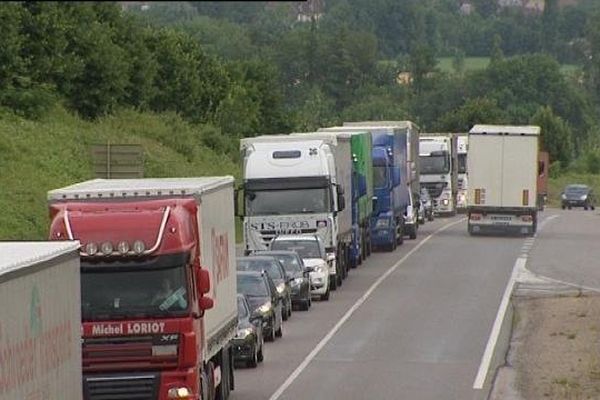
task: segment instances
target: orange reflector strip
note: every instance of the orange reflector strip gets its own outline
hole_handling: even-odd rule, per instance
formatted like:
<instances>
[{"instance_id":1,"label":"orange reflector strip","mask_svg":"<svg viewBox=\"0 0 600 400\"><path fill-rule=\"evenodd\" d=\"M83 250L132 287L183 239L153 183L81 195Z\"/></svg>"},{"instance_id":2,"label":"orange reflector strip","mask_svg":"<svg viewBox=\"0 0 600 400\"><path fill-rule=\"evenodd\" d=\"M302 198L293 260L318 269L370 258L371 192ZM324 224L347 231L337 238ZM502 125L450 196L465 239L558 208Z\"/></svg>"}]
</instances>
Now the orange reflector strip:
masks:
<instances>
[{"instance_id":1,"label":"orange reflector strip","mask_svg":"<svg viewBox=\"0 0 600 400\"><path fill-rule=\"evenodd\" d=\"M526 188L524 191L523 189L522 202L524 206L530 205L529 204L529 192Z\"/></svg>"},{"instance_id":2,"label":"orange reflector strip","mask_svg":"<svg viewBox=\"0 0 600 400\"><path fill-rule=\"evenodd\" d=\"M475 204L481 204L481 189L475 189Z\"/></svg>"}]
</instances>

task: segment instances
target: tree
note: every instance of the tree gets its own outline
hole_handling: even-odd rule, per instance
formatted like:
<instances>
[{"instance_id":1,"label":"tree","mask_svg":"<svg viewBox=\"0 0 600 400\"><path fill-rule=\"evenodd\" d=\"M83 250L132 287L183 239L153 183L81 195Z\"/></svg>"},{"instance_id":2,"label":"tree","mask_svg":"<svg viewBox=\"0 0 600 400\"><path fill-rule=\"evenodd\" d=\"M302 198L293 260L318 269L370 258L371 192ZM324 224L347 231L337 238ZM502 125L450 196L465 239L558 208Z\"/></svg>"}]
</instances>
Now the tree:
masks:
<instances>
[{"instance_id":1,"label":"tree","mask_svg":"<svg viewBox=\"0 0 600 400\"><path fill-rule=\"evenodd\" d=\"M549 154L551 160L560 161L562 167L568 166L572 159L574 150L572 140L572 132L568 124L561 118L555 115L550 107L547 106L539 108L535 115L531 118L531 123L541 127L541 148L545 149Z\"/></svg>"},{"instance_id":2,"label":"tree","mask_svg":"<svg viewBox=\"0 0 600 400\"><path fill-rule=\"evenodd\" d=\"M455 49L453 58L452 63L453 68L456 74L461 75L463 74L465 66L465 54L463 50L458 48L456 49Z\"/></svg>"},{"instance_id":3,"label":"tree","mask_svg":"<svg viewBox=\"0 0 600 400\"><path fill-rule=\"evenodd\" d=\"M412 77L414 86L416 93L420 93L423 89L427 75L435 69L437 62L432 48L422 43L420 43L415 45L410 55L410 70Z\"/></svg>"},{"instance_id":4,"label":"tree","mask_svg":"<svg viewBox=\"0 0 600 400\"><path fill-rule=\"evenodd\" d=\"M492 50L490 55L491 59L490 61L491 63L495 63L503 60L504 57L502 49L502 39L499 34L495 34L493 40L493 45Z\"/></svg>"},{"instance_id":5,"label":"tree","mask_svg":"<svg viewBox=\"0 0 600 400\"><path fill-rule=\"evenodd\" d=\"M455 111L449 112L442 116L436 124L440 130L452 132L467 132L476 124L499 124L507 122L507 117L499 107L495 100L484 98L468 99L462 106Z\"/></svg>"}]
</instances>

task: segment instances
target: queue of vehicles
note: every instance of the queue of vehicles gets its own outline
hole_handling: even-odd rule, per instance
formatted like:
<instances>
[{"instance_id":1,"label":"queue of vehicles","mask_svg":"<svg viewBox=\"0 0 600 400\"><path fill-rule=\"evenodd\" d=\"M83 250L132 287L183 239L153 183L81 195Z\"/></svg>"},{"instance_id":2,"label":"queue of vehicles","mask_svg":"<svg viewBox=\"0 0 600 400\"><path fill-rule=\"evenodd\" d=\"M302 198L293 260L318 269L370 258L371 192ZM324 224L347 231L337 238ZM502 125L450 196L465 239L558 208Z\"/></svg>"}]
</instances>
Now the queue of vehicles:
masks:
<instances>
[{"instance_id":1,"label":"queue of vehicles","mask_svg":"<svg viewBox=\"0 0 600 400\"><path fill-rule=\"evenodd\" d=\"M74 391L81 391L85 400L108 398L189 399L226 400L235 386L234 367L240 361L253 368L264 360L264 343L284 336L283 324L297 310L309 311L315 298L327 302L353 269L358 267L375 249L394 250L406 237L417 238L418 226L442 214L453 215L465 200L470 235L499 229L534 235L548 161L538 150L539 127L476 125L465 135L439 133L420 136L418 127L410 121L375 121L343 124L314 132L253 137L241 140L243 185L235 190L233 177L118 179L96 179L49 191L50 241L56 241L57 254L76 267L80 290L74 295L72 287L54 291L78 300L76 320L82 323L70 337L81 334L81 341L67 369L80 377ZM31 335L36 333L35 321L49 313L39 304L62 300L45 298L46 289L31 288ZM236 258L234 216L243 218L243 256ZM0 267L0 282L9 278L16 266ZM58 318L67 316L65 306L56 307ZM584 205L593 208L593 194L588 193ZM36 285L52 285L52 278ZM17 392L22 398L32 394Z\"/></svg>"}]
</instances>

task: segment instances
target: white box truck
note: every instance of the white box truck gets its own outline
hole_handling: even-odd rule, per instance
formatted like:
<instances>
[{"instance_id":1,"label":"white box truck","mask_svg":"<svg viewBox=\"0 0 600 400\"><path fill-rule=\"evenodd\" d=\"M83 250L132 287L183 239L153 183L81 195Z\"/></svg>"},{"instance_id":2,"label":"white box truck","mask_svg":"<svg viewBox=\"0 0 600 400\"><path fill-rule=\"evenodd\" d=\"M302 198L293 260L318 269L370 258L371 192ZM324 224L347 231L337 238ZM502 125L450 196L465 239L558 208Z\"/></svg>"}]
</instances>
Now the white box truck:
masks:
<instances>
[{"instance_id":1,"label":"white box truck","mask_svg":"<svg viewBox=\"0 0 600 400\"><path fill-rule=\"evenodd\" d=\"M329 261L331 290L335 290L345 277L349 266L349 252L352 235L352 221L351 208L345 206L345 194L351 195L351 171L348 167L351 159L350 137L338 140L333 134L313 139L310 135L293 135L267 135L242 139L240 143L242 158L243 191L244 195L242 216L243 224L245 252L268 250L271 239L280 234L318 234L325 243ZM341 160L349 160L341 167L337 167Z\"/></svg>"},{"instance_id":2,"label":"white box truck","mask_svg":"<svg viewBox=\"0 0 600 400\"><path fill-rule=\"evenodd\" d=\"M511 232L534 235L537 227L537 178L540 126L475 125L469 132L469 143L468 172L469 178L468 201L468 233L475 234L490 231Z\"/></svg>"},{"instance_id":3,"label":"white box truck","mask_svg":"<svg viewBox=\"0 0 600 400\"><path fill-rule=\"evenodd\" d=\"M82 394L80 286L79 242L74 241L56 242L0 242L0 343L0 400L81 400Z\"/></svg>"},{"instance_id":4,"label":"white box truck","mask_svg":"<svg viewBox=\"0 0 600 400\"><path fill-rule=\"evenodd\" d=\"M83 387L85 400L108 399L150 399L199 398L203 392L202 400L227 399L234 385L233 350L231 343L237 329L237 287L235 259L234 196L232 176L211 177L123 179L97 179L50 191L48 195L51 217L50 240L76 239L81 242L81 277L83 352Z\"/></svg>"}]
</instances>

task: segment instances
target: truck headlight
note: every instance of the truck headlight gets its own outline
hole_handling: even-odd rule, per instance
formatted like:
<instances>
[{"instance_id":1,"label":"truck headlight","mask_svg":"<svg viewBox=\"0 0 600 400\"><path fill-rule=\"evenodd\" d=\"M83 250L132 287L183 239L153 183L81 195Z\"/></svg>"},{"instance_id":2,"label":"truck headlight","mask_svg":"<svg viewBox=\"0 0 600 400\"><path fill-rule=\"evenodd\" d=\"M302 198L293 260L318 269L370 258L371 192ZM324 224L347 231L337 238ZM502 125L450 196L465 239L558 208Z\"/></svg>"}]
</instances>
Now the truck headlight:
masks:
<instances>
[{"instance_id":1,"label":"truck headlight","mask_svg":"<svg viewBox=\"0 0 600 400\"><path fill-rule=\"evenodd\" d=\"M265 303L258 308L259 312L263 313L264 314L268 313L272 308L272 305L270 301L269 301Z\"/></svg>"},{"instance_id":2,"label":"truck headlight","mask_svg":"<svg viewBox=\"0 0 600 400\"><path fill-rule=\"evenodd\" d=\"M388 228L390 225L390 220L388 219L378 219L376 223L375 229L376 228Z\"/></svg>"},{"instance_id":3,"label":"truck headlight","mask_svg":"<svg viewBox=\"0 0 600 400\"><path fill-rule=\"evenodd\" d=\"M444 206L445 204L445 206L449 204L449 200L447 199L442 199L442 201L441 201Z\"/></svg>"},{"instance_id":4,"label":"truck headlight","mask_svg":"<svg viewBox=\"0 0 600 400\"><path fill-rule=\"evenodd\" d=\"M277 292L280 294L282 294L284 292L285 288L285 283L281 282L283 283L279 283L276 287Z\"/></svg>"},{"instance_id":5,"label":"truck headlight","mask_svg":"<svg viewBox=\"0 0 600 400\"><path fill-rule=\"evenodd\" d=\"M580 200L586 200L587 199L587 195L582 195L580 198Z\"/></svg>"},{"instance_id":6,"label":"truck headlight","mask_svg":"<svg viewBox=\"0 0 600 400\"><path fill-rule=\"evenodd\" d=\"M565 193L561 194L561 197L563 200L566 199L566 195L564 194Z\"/></svg>"},{"instance_id":7,"label":"truck headlight","mask_svg":"<svg viewBox=\"0 0 600 400\"><path fill-rule=\"evenodd\" d=\"M191 391L186 387L177 387L169 389L167 395L168 399L189 399L191 396Z\"/></svg>"}]
</instances>

